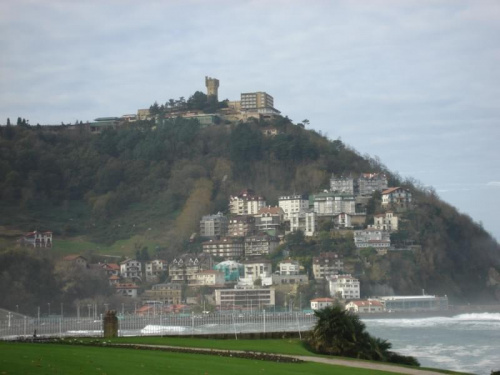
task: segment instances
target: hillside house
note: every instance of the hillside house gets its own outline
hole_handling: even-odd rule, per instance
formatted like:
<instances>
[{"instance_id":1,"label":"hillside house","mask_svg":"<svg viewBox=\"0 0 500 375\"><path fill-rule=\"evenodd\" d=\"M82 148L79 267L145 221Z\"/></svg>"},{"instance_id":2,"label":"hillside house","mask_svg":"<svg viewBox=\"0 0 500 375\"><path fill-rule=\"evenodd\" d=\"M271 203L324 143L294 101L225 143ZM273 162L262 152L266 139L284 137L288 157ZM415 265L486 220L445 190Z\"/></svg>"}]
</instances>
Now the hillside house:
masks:
<instances>
[{"instance_id":1,"label":"hillside house","mask_svg":"<svg viewBox=\"0 0 500 375\"><path fill-rule=\"evenodd\" d=\"M170 283L164 283L158 284L152 286L151 290L146 290L142 296L143 301L155 301L160 302L165 305L175 305L181 303L182 291L182 287L180 284Z\"/></svg>"},{"instance_id":2,"label":"hillside house","mask_svg":"<svg viewBox=\"0 0 500 375\"><path fill-rule=\"evenodd\" d=\"M354 230L354 239L355 245L358 249L363 248L372 247L378 249L385 248L389 248L391 244L389 231L381 230L369 228L368 229L358 230Z\"/></svg>"},{"instance_id":3,"label":"hillside house","mask_svg":"<svg viewBox=\"0 0 500 375\"><path fill-rule=\"evenodd\" d=\"M261 232L269 230L273 230L278 231L284 219L284 211L279 207L268 207L263 207L254 215L255 219L255 226L256 230Z\"/></svg>"},{"instance_id":4,"label":"hillside house","mask_svg":"<svg viewBox=\"0 0 500 375\"><path fill-rule=\"evenodd\" d=\"M338 297L342 299L348 299L346 300L356 299L360 299L360 285L359 280L355 278L350 275L333 275L335 276L326 277L329 283L330 295L333 297Z\"/></svg>"},{"instance_id":5,"label":"hillside house","mask_svg":"<svg viewBox=\"0 0 500 375\"><path fill-rule=\"evenodd\" d=\"M194 254L185 254L173 260L169 266L169 275L172 283L184 283L191 285L196 283L196 275L199 271L212 269L213 265L212 257L206 253L196 255Z\"/></svg>"},{"instance_id":6,"label":"hillside house","mask_svg":"<svg viewBox=\"0 0 500 375\"><path fill-rule=\"evenodd\" d=\"M327 252L325 253L321 253L319 256L313 257L313 274L315 279L318 280L322 279L326 277L331 276L343 271L344 267L343 259L339 254L332 252Z\"/></svg>"},{"instance_id":7,"label":"hillside house","mask_svg":"<svg viewBox=\"0 0 500 375\"><path fill-rule=\"evenodd\" d=\"M310 303L311 309L314 310L314 311L324 309L322 308L333 306L334 302L334 299L325 297L327 298L316 298L311 300Z\"/></svg>"},{"instance_id":8,"label":"hillside house","mask_svg":"<svg viewBox=\"0 0 500 375\"><path fill-rule=\"evenodd\" d=\"M138 295L138 291L139 287L134 283L118 283L114 285L116 293L117 294L121 296L133 298L136 298Z\"/></svg>"},{"instance_id":9,"label":"hillside house","mask_svg":"<svg viewBox=\"0 0 500 375\"><path fill-rule=\"evenodd\" d=\"M135 279L142 281L142 265L140 261L135 260L131 259L128 259L120 263L120 275L122 278L134 280Z\"/></svg>"},{"instance_id":10,"label":"hillside house","mask_svg":"<svg viewBox=\"0 0 500 375\"><path fill-rule=\"evenodd\" d=\"M203 216L200 222L200 237L206 237L213 238L226 235L228 230L228 218L220 212L214 215L209 215Z\"/></svg>"},{"instance_id":11,"label":"hillside house","mask_svg":"<svg viewBox=\"0 0 500 375\"><path fill-rule=\"evenodd\" d=\"M379 313L384 311L384 307L383 304L376 300L355 300L357 301L352 301L345 305L345 310L357 313Z\"/></svg>"},{"instance_id":12,"label":"hillside house","mask_svg":"<svg viewBox=\"0 0 500 375\"><path fill-rule=\"evenodd\" d=\"M382 173L362 173L358 180L359 191L359 195L364 196L370 196L376 191L382 191L388 188L388 183L387 176Z\"/></svg>"},{"instance_id":13,"label":"hillside house","mask_svg":"<svg viewBox=\"0 0 500 375\"><path fill-rule=\"evenodd\" d=\"M334 216L340 214L340 213L353 214L356 212L356 201L354 195L341 194L328 192L324 192L315 194L310 197L312 204L314 212L319 216Z\"/></svg>"},{"instance_id":14,"label":"hillside house","mask_svg":"<svg viewBox=\"0 0 500 375\"><path fill-rule=\"evenodd\" d=\"M88 263L86 258L80 255L76 255L74 254L72 255L68 255L64 257L63 256L63 261L64 261L70 264L83 268L88 268Z\"/></svg>"},{"instance_id":15,"label":"hillside house","mask_svg":"<svg viewBox=\"0 0 500 375\"><path fill-rule=\"evenodd\" d=\"M279 207L283 210L284 214L284 220L289 221L292 213L298 214L307 212L309 208L309 200L308 196L304 195L289 195L285 196L279 196Z\"/></svg>"},{"instance_id":16,"label":"hillside house","mask_svg":"<svg viewBox=\"0 0 500 375\"><path fill-rule=\"evenodd\" d=\"M289 215L290 219L290 231L293 232L300 230L304 233L305 236L313 236L316 230L316 212L294 212Z\"/></svg>"},{"instance_id":17,"label":"hillside house","mask_svg":"<svg viewBox=\"0 0 500 375\"><path fill-rule=\"evenodd\" d=\"M160 259L156 259L146 262L145 265L146 281L151 282L158 281L162 275L166 275L168 271L168 265L166 261Z\"/></svg>"},{"instance_id":18,"label":"hillside house","mask_svg":"<svg viewBox=\"0 0 500 375\"><path fill-rule=\"evenodd\" d=\"M330 191L339 194L355 195L356 191L356 183L355 179L351 176L345 176L343 175L336 177L333 173L330 179Z\"/></svg>"},{"instance_id":19,"label":"hillside house","mask_svg":"<svg viewBox=\"0 0 500 375\"><path fill-rule=\"evenodd\" d=\"M223 258L227 260L232 260L240 258L244 255L245 245L242 238L238 237L233 238L229 237L224 237L218 240L210 240L202 243L203 253L211 254L211 256Z\"/></svg>"},{"instance_id":20,"label":"hillside house","mask_svg":"<svg viewBox=\"0 0 500 375\"><path fill-rule=\"evenodd\" d=\"M236 215L252 215L257 214L260 208L266 207L266 202L264 197L256 195L254 191L250 189L246 189L241 192L235 196L230 196L229 203L229 209L231 214Z\"/></svg>"},{"instance_id":21,"label":"hillside house","mask_svg":"<svg viewBox=\"0 0 500 375\"><path fill-rule=\"evenodd\" d=\"M52 248L52 232L48 231L42 232L34 231L25 234L21 239L20 242L23 246L30 246L36 248Z\"/></svg>"},{"instance_id":22,"label":"hillside house","mask_svg":"<svg viewBox=\"0 0 500 375\"><path fill-rule=\"evenodd\" d=\"M412 201L412 195L410 191L406 189L399 187L394 187L383 191L382 194L382 206L388 207L405 208L410 208Z\"/></svg>"},{"instance_id":23,"label":"hillside house","mask_svg":"<svg viewBox=\"0 0 500 375\"><path fill-rule=\"evenodd\" d=\"M382 230L390 232L394 232L398 230L399 224L399 218L391 211L382 214L378 214L374 216L374 224L367 227L373 229Z\"/></svg>"},{"instance_id":24,"label":"hillside house","mask_svg":"<svg viewBox=\"0 0 500 375\"><path fill-rule=\"evenodd\" d=\"M233 217L229 220L228 227L228 236L235 237L244 237L253 234L255 231L255 217L248 215L241 215Z\"/></svg>"},{"instance_id":25,"label":"hillside house","mask_svg":"<svg viewBox=\"0 0 500 375\"><path fill-rule=\"evenodd\" d=\"M262 256L267 255L273 252L279 244L279 238L265 234L260 233L260 234L245 237L244 241L245 251L245 256L247 257Z\"/></svg>"},{"instance_id":26,"label":"hillside house","mask_svg":"<svg viewBox=\"0 0 500 375\"><path fill-rule=\"evenodd\" d=\"M225 275L223 272L215 270L206 270L196 273L196 286L212 286L210 287L223 286L225 283Z\"/></svg>"}]
</instances>

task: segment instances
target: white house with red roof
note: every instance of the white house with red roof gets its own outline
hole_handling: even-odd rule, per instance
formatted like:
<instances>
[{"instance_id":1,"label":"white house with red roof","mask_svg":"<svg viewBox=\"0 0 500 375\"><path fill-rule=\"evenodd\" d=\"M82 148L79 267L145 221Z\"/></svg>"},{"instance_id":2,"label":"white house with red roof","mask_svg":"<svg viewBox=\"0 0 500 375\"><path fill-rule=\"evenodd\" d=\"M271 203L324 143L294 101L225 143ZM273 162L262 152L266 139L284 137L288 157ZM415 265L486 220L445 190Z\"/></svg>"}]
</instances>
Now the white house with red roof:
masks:
<instances>
[{"instance_id":1,"label":"white house with red roof","mask_svg":"<svg viewBox=\"0 0 500 375\"><path fill-rule=\"evenodd\" d=\"M384 306L380 301L374 300L368 299L370 300L359 300L351 301L345 305L345 310L358 313L379 313L385 311Z\"/></svg>"},{"instance_id":2,"label":"white house with red roof","mask_svg":"<svg viewBox=\"0 0 500 375\"><path fill-rule=\"evenodd\" d=\"M34 232L29 232L25 234L21 239L20 243L27 246L31 246L35 248L52 248L52 231L47 231L43 232L33 231Z\"/></svg>"},{"instance_id":3,"label":"white house with red roof","mask_svg":"<svg viewBox=\"0 0 500 375\"><path fill-rule=\"evenodd\" d=\"M103 263L98 265L106 272L109 277L114 275L119 276L120 274L120 267L118 264L114 263Z\"/></svg>"},{"instance_id":4,"label":"white house with red roof","mask_svg":"<svg viewBox=\"0 0 500 375\"><path fill-rule=\"evenodd\" d=\"M382 191L382 206L388 207L389 206L393 206L406 208L410 206L412 202L412 196L411 192L407 189L400 187L393 187Z\"/></svg>"},{"instance_id":5,"label":"white house with red roof","mask_svg":"<svg viewBox=\"0 0 500 375\"><path fill-rule=\"evenodd\" d=\"M326 297L324 298L318 298L310 300L310 305L312 310L318 310L322 309L326 307L333 306L334 302L334 300L335 299Z\"/></svg>"}]
</instances>

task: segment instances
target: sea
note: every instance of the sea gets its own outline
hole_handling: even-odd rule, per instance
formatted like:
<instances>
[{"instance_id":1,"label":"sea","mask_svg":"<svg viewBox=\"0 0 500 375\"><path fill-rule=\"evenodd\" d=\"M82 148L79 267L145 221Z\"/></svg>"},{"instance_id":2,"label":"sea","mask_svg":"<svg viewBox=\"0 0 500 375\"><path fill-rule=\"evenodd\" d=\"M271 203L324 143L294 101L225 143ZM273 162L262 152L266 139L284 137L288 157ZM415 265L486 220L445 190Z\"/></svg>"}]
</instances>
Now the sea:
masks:
<instances>
[{"instance_id":1,"label":"sea","mask_svg":"<svg viewBox=\"0 0 500 375\"><path fill-rule=\"evenodd\" d=\"M490 375L491 371L500 371L500 313L469 313L449 317L395 318L362 318L369 333L377 337L388 340L392 345L392 350L399 353L416 357L423 367L430 367L483 375Z\"/></svg>"}]
</instances>

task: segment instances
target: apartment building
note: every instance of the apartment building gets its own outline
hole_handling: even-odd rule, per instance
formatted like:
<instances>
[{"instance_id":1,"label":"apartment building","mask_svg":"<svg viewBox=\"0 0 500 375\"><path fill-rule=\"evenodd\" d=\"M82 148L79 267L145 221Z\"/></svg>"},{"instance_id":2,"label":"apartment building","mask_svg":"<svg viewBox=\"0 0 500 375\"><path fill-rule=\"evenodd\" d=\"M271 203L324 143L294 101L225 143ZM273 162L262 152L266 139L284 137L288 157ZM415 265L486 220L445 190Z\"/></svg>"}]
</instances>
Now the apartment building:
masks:
<instances>
[{"instance_id":1,"label":"apartment building","mask_svg":"<svg viewBox=\"0 0 500 375\"><path fill-rule=\"evenodd\" d=\"M332 252L328 252L322 253L319 256L313 257L313 275L316 280L319 280L329 276L337 274L343 271L344 267L343 259L339 254Z\"/></svg>"}]
</instances>

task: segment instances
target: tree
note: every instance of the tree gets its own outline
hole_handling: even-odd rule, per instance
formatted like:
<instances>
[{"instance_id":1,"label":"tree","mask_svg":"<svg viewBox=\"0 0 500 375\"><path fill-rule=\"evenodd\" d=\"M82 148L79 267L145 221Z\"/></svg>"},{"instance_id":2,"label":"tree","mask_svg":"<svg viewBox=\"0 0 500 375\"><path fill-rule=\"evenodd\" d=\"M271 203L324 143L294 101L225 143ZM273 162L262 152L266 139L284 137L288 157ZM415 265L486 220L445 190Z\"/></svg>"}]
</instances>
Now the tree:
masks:
<instances>
[{"instance_id":1,"label":"tree","mask_svg":"<svg viewBox=\"0 0 500 375\"><path fill-rule=\"evenodd\" d=\"M318 319L309 340L309 345L317 352L323 354L352 357L362 359L394 362L412 365L419 366L418 362L415 358L400 355L389 351L391 344L385 340L373 337L365 330L366 326L358 316L345 310L339 305L328 307L314 312Z\"/></svg>"},{"instance_id":2,"label":"tree","mask_svg":"<svg viewBox=\"0 0 500 375\"><path fill-rule=\"evenodd\" d=\"M7 126L11 126L10 118L7 118L6 126L7 124Z\"/></svg>"}]
</instances>

